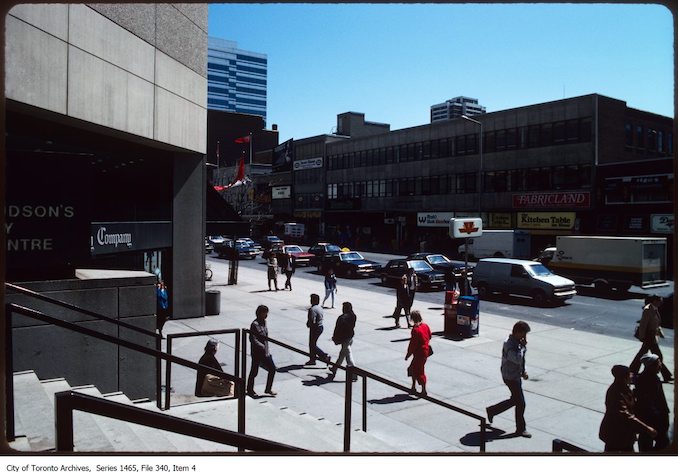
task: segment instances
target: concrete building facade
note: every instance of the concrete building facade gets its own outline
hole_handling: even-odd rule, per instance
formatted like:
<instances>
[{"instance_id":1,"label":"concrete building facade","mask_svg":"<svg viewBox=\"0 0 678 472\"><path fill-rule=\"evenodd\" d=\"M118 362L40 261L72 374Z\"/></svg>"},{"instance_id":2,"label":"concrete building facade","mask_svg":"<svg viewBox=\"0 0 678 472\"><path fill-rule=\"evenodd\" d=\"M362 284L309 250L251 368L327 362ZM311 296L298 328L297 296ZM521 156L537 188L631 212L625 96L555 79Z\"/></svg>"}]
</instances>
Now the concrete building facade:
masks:
<instances>
[{"instance_id":1,"label":"concrete building facade","mask_svg":"<svg viewBox=\"0 0 678 472\"><path fill-rule=\"evenodd\" d=\"M14 6L6 17L5 53L6 183L3 218L6 230L2 250L5 280L24 284L91 308L102 308L97 293L104 293L117 303L102 310L107 316L128 318L140 327L155 330L155 274L163 278L170 289L171 311L176 319L204 315L204 247L206 204L207 68L207 4L44 4ZM39 346L50 352L48 328L38 323L18 323L22 339L34 338L47 344ZM154 381L154 360L146 359L143 368L130 373L147 396ZM110 359L96 358L96 362L111 365L105 385L123 384L124 369L115 369L120 358L110 349ZM90 341L78 336L65 358L79 359ZM109 270L143 272L149 277L115 275ZM82 278L82 269L92 270L98 278ZM18 359L16 364L26 368L28 359Z\"/></svg>"}]
</instances>

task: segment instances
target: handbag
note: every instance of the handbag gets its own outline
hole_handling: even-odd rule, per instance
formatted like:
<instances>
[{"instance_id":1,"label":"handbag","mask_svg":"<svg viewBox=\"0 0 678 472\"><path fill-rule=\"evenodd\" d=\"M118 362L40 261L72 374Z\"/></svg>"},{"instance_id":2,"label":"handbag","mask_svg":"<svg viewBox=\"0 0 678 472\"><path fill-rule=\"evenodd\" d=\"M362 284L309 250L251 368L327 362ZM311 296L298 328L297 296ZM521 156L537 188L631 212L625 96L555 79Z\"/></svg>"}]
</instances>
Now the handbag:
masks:
<instances>
[{"instance_id":1,"label":"handbag","mask_svg":"<svg viewBox=\"0 0 678 472\"><path fill-rule=\"evenodd\" d=\"M201 391L203 395L220 396L234 396L234 382L222 378L212 374L206 374L203 382Z\"/></svg>"}]
</instances>

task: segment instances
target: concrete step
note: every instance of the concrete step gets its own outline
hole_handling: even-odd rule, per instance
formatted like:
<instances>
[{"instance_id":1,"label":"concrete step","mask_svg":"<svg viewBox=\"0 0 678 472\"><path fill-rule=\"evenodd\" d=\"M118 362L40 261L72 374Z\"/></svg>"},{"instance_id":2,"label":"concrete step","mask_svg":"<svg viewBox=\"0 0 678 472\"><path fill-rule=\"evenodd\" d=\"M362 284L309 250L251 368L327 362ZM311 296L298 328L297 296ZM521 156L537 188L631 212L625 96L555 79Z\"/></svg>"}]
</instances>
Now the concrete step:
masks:
<instances>
[{"instance_id":1,"label":"concrete step","mask_svg":"<svg viewBox=\"0 0 678 472\"><path fill-rule=\"evenodd\" d=\"M50 397L33 371L15 373L13 378L14 387L15 416L17 425L16 434L23 435L27 438L31 451L47 451L54 449L54 414Z\"/></svg>"}]
</instances>

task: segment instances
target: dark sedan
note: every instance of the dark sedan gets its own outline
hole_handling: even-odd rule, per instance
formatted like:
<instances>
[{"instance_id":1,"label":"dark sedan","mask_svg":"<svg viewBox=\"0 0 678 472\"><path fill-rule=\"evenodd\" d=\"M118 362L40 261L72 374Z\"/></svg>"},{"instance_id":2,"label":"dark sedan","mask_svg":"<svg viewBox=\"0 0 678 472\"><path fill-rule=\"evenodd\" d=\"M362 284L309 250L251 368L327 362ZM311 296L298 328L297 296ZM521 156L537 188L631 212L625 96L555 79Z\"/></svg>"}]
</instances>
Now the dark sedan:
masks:
<instances>
[{"instance_id":1,"label":"dark sedan","mask_svg":"<svg viewBox=\"0 0 678 472\"><path fill-rule=\"evenodd\" d=\"M432 268L445 272L452 270L456 276L460 276L465 266L464 263L456 262L452 261L442 254L426 253L415 253L408 256L406 260L425 260ZM469 267L468 273L471 275L472 271Z\"/></svg>"},{"instance_id":2,"label":"dark sedan","mask_svg":"<svg viewBox=\"0 0 678 472\"><path fill-rule=\"evenodd\" d=\"M383 267L379 263L366 259L359 253L355 251L348 251L333 255L329 258L328 267L332 268L337 275L351 277L363 276L368 277L375 275Z\"/></svg>"},{"instance_id":3,"label":"dark sedan","mask_svg":"<svg viewBox=\"0 0 678 472\"><path fill-rule=\"evenodd\" d=\"M423 260L416 260L399 259L389 261L385 267L381 271L380 276L381 280L384 285L396 285L403 275L405 275L409 268L414 268L418 281L418 288L436 289L444 287L445 283L445 275L442 271L436 270Z\"/></svg>"},{"instance_id":4,"label":"dark sedan","mask_svg":"<svg viewBox=\"0 0 678 472\"><path fill-rule=\"evenodd\" d=\"M308 252L313 254L314 256L311 260L311 265L315 265L320 270L324 270L329 267L332 256L339 254L341 252L341 248L335 244L320 242L322 243L317 243L309 248Z\"/></svg>"}]
</instances>

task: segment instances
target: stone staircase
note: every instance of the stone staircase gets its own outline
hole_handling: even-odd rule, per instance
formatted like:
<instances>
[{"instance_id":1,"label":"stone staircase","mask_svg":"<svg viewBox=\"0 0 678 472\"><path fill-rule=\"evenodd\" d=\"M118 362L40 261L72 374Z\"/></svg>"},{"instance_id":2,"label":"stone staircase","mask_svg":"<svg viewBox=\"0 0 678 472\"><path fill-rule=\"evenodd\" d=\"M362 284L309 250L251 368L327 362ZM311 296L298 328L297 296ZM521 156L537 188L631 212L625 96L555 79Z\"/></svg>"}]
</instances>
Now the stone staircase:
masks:
<instances>
[{"instance_id":1,"label":"stone staircase","mask_svg":"<svg viewBox=\"0 0 678 472\"><path fill-rule=\"evenodd\" d=\"M147 400L132 401L122 392L101 393L95 386L88 385L72 387L65 379L40 380L33 371L14 373L15 422L16 440L10 444L14 449L26 452L55 451L54 412L54 393L71 390L88 395L102 398L237 432L237 401L230 399L211 400L176 406L165 412L158 410L155 403ZM74 421L74 443L76 452L132 452L136 453L163 452L196 453L215 452L236 452L238 448L83 412L75 411L73 415ZM306 449L313 452L341 452L343 448L343 425L302 413L298 413L285 406L279 406L264 398L253 399L248 397L246 401L247 434ZM393 445L361 431L352 431L352 452L394 452Z\"/></svg>"}]
</instances>

